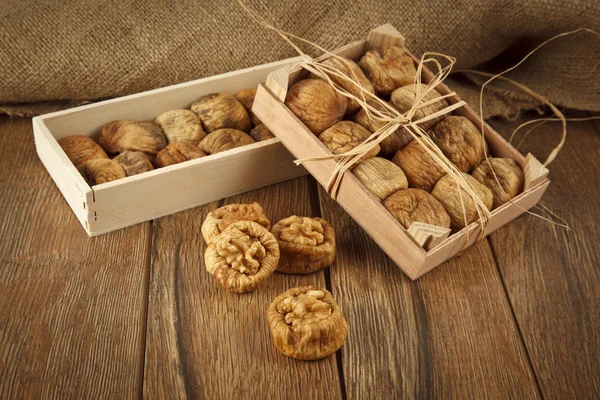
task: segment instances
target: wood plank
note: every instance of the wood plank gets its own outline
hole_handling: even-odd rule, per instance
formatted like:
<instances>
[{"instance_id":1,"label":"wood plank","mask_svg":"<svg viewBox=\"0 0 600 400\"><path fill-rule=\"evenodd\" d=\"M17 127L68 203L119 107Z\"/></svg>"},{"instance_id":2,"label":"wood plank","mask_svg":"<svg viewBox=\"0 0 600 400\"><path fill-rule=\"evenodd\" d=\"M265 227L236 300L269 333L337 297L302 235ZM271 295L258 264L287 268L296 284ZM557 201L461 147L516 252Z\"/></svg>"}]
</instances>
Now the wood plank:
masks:
<instances>
[{"instance_id":1,"label":"wood plank","mask_svg":"<svg viewBox=\"0 0 600 400\"><path fill-rule=\"evenodd\" d=\"M483 241L415 282L411 282L343 210L321 190L323 217L331 222L338 235L338 258L330 273L333 291L348 321L350 337L340 351L348 398L371 398L375 392L379 398L538 398L539 393L502 284L487 241Z\"/></svg>"},{"instance_id":2,"label":"wood plank","mask_svg":"<svg viewBox=\"0 0 600 400\"><path fill-rule=\"evenodd\" d=\"M569 122L567 141L559 156L549 167L552 183L541 202L566 220L572 228L570 232L531 216L522 217L492 235L491 240L509 296L544 397L548 398L593 399L600 393L600 301L600 222L600 137L592 122ZM560 123L548 123L529 136L522 147L544 159L560 138ZM497 123L497 128L508 135L516 125ZM584 117L585 115L570 113L570 117Z\"/></svg>"},{"instance_id":3,"label":"wood plank","mask_svg":"<svg viewBox=\"0 0 600 400\"><path fill-rule=\"evenodd\" d=\"M276 273L255 292L241 295L225 291L205 269L203 259L204 247L200 227L207 213L221 204L213 203L155 221L153 260L151 272L144 395L149 398L213 398L217 394L222 398L280 398L284 399L315 398L340 398L341 392L335 356L313 362L303 362L289 358L278 353L272 341L266 318L267 308L277 295L290 288L310 284L325 287L324 273L302 276L294 276ZM311 191L308 176L226 199L225 203L258 201L273 223L289 215L313 215L316 207L311 206Z\"/></svg>"},{"instance_id":4,"label":"wood plank","mask_svg":"<svg viewBox=\"0 0 600 400\"><path fill-rule=\"evenodd\" d=\"M141 382L136 370L141 370L149 260L150 224L142 224L99 238L89 239L36 155L30 119L9 119L3 116L0 120L0 252L0 398L46 398L50 397L89 398L118 398L133 397Z\"/></svg>"}]
</instances>

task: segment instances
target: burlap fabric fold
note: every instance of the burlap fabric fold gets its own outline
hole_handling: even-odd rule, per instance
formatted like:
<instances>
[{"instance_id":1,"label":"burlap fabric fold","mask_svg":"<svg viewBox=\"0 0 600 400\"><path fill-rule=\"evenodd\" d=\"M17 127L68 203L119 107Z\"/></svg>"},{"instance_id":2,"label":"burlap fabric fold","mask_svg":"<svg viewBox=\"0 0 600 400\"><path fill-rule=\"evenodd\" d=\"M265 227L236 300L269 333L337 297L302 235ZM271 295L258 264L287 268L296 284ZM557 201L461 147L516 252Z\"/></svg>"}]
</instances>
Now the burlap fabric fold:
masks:
<instances>
[{"instance_id":1,"label":"burlap fabric fold","mask_svg":"<svg viewBox=\"0 0 600 400\"><path fill-rule=\"evenodd\" d=\"M95 1L83 0L59 1L4 0L0 9L0 112L16 115L32 115L72 106L77 104L129 94L294 56L294 51L277 36L253 23L234 1ZM417 56L426 50L445 53L457 57L457 68L479 68L494 71L543 40L558 33L582 27L600 30L600 4L595 0L571 1L480 1L450 2L438 0L392 1L248 1L248 4L281 28L332 49L365 36L369 29L390 22L407 37L407 45ZM510 77L532 88L562 107L600 111L600 39L590 34L580 34L555 42L537 53ZM508 86L489 91L485 115L510 115L522 109L537 107L535 103ZM459 77L448 82L473 105L479 97L471 77Z\"/></svg>"}]
</instances>

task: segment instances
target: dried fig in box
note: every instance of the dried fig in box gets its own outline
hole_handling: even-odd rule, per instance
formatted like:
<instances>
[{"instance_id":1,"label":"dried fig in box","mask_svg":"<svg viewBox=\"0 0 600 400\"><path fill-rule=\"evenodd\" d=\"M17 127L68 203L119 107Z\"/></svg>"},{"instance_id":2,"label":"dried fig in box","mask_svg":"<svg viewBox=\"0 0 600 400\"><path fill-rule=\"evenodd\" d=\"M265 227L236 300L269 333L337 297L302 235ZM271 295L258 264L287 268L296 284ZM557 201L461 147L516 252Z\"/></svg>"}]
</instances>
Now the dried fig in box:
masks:
<instances>
[{"instance_id":1,"label":"dried fig in box","mask_svg":"<svg viewBox=\"0 0 600 400\"><path fill-rule=\"evenodd\" d=\"M110 154L118 154L127 151L141 151L152 158L168 144L165 136L159 126L151 122L128 120L118 120L105 125L102 129L99 141L100 145Z\"/></svg>"},{"instance_id":2,"label":"dried fig in box","mask_svg":"<svg viewBox=\"0 0 600 400\"><path fill-rule=\"evenodd\" d=\"M386 199L383 203L385 207L400 223L405 229L409 229L413 222L419 222L446 228L450 228L451 222L450 217L440 202L430 194L420 189L405 189L394 193Z\"/></svg>"},{"instance_id":3,"label":"dried fig in box","mask_svg":"<svg viewBox=\"0 0 600 400\"><path fill-rule=\"evenodd\" d=\"M321 133L318 137L320 141L324 143L329 150L334 154L341 154L351 150L365 141L371 134L370 132L358 124L350 121L342 121L337 123ZM368 153L363 156L362 160L375 156L380 152L380 145L375 145Z\"/></svg>"},{"instance_id":4,"label":"dried fig in box","mask_svg":"<svg viewBox=\"0 0 600 400\"><path fill-rule=\"evenodd\" d=\"M378 157L373 157L359 163L352 171L359 181L374 195L382 201L393 193L399 190L408 188L408 182L404 173L396 164L386 159Z\"/></svg>"},{"instance_id":5,"label":"dried fig in box","mask_svg":"<svg viewBox=\"0 0 600 400\"><path fill-rule=\"evenodd\" d=\"M435 143L449 160L455 164L460 171L464 172L469 172L482 160L486 151L486 144L483 136L477 127L469 120L462 116L448 116L439 122L429 131L429 135Z\"/></svg>"},{"instance_id":6,"label":"dried fig in box","mask_svg":"<svg viewBox=\"0 0 600 400\"><path fill-rule=\"evenodd\" d=\"M374 86L375 92L378 96L387 97L397 88L403 86L414 83L416 74L416 70L413 59L401 48L396 46L391 46L386 49L376 49L367 51L360 60L358 64L368 78Z\"/></svg>"},{"instance_id":7,"label":"dried fig in box","mask_svg":"<svg viewBox=\"0 0 600 400\"><path fill-rule=\"evenodd\" d=\"M59 144L72 163L77 167L88 160L95 159L107 159L109 158L105 152L95 141L88 137L81 135L75 135L66 137L58 141Z\"/></svg>"},{"instance_id":8,"label":"dried fig in box","mask_svg":"<svg viewBox=\"0 0 600 400\"><path fill-rule=\"evenodd\" d=\"M256 222L267 229L270 227L270 221L265 215L262 208L257 202L250 204L233 204L227 205L212 211L208 214L201 228L202 236L207 244L213 242L218 235L225 230L228 226L234 222L245 220Z\"/></svg>"},{"instance_id":9,"label":"dried fig in box","mask_svg":"<svg viewBox=\"0 0 600 400\"><path fill-rule=\"evenodd\" d=\"M118 162L124 170L127 176L131 176L139 174L145 172L150 171L154 169L154 167L146 154L138 151L133 152L131 151L127 151L120 154L113 159Z\"/></svg>"},{"instance_id":10,"label":"dried fig in box","mask_svg":"<svg viewBox=\"0 0 600 400\"><path fill-rule=\"evenodd\" d=\"M168 145L156 155L155 164L158 168L164 167L199 158L206 156L206 154L196 146L194 144L186 142L175 142Z\"/></svg>"},{"instance_id":11,"label":"dried fig in box","mask_svg":"<svg viewBox=\"0 0 600 400\"><path fill-rule=\"evenodd\" d=\"M438 181L433 190L432 194L444 207L451 219L451 227L454 229L462 229L470 223L480 218L473 200L466 191L458 186L456 181L450 175L446 175ZM471 176L463 172L464 177L488 210L491 210L493 202L493 196L490 190Z\"/></svg>"},{"instance_id":12,"label":"dried fig in box","mask_svg":"<svg viewBox=\"0 0 600 400\"><path fill-rule=\"evenodd\" d=\"M248 113L242 104L233 96L227 93L214 93L200 97L191 107L191 110L199 116L205 130L210 133L220 129L234 129L248 132L252 127Z\"/></svg>"},{"instance_id":13,"label":"dried fig in box","mask_svg":"<svg viewBox=\"0 0 600 400\"><path fill-rule=\"evenodd\" d=\"M110 159L91 159L79 165L78 170L84 178L91 186L112 181L126 177L125 171L118 162Z\"/></svg>"},{"instance_id":14,"label":"dried fig in box","mask_svg":"<svg viewBox=\"0 0 600 400\"><path fill-rule=\"evenodd\" d=\"M169 143L182 142L192 143L196 145L206 136L199 117L192 111L183 109L175 109L163 113L156 117L154 122L161 127Z\"/></svg>"},{"instance_id":15,"label":"dried fig in box","mask_svg":"<svg viewBox=\"0 0 600 400\"><path fill-rule=\"evenodd\" d=\"M405 147L397 152L392 161L402 169L406 176L410 187L424 190L430 192L440 178L446 174L443 168L437 164L431 156L427 152L417 141L413 141Z\"/></svg>"},{"instance_id":16,"label":"dried fig in box","mask_svg":"<svg viewBox=\"0 0 600 400\"><path fill-rule=\"evenodd\" d=\"M261 123L255 127L250 131L250 136L257 142L264 141L275 137L271 132L265 125Z\"/></svg>"},{"instance_id":17,"label":"dried fig in box","mask_svg":"<svg viewBox=\"0 0 600 400\"><path fill-rule=\"evenodd\" d=\"M247 88L240 91L233 96L243 105L247 112L250 118L253 125L257 126L263 123L253 114L252 109L253 104L257 89L255 88Z\"/></svg>"},{"instance_id":18,"label":"dried fig in box","mask_svg":"<svg viewBox=\"0 0 600 400\"><path fill-rule=\"evenodd\" d=\"M271 230L279 245L281 255L277 271L294 274L307 274L315 272L332 264L336 254L336 244L335 233L332 226L322 218L313 218L293 216L280 220Z\"/></svg>"},{"instance_id":19,"label":"dried fig in box","mask_svg":"<svg viewBox=\"0 0 600 400\"><path fill-rule=\"evenodd\" d=\"M330 73L330 79L336 84L343 88L348 92L359 98L362 97L361 89L355 84L352 81L356 81L366 90L371 93L375 93L372 83L367 78L357 63L346 57L340 56L336 57L332 57L321 63L335 68L348 77L351 81L341 78ZM345 115L351 115L357 112L362 107L355 99L347 98L348 103ZM319 78L312 74L311 74L311 78ZM368 99L367 95L365 93L365 99Z\"/></svg>"},{"instance_id":20,"label":"dried fig in box","mask_svg":"<svg viewBox=\"0 0 600 400\"><path fill-rule=\"evenodd\" d=\"M423 84L412 84L395 89L391 97L391 103L402 113L407 113L413 106L418 96L425 92L427 86ZM433 114L447 107L448 103L446 99L442 99L431 104L419 108L415 111L411 120L416 122L425 117ZM421 105L440 97L442 95L433 88L422 98ZM443 118L441 116L424 122L418 124L423 130L428 130Z\"/></svg>"},{"instance_id":21,"label":"dried fig in box","mask_svg":"<svg viewBox=\"0 0 600 400\"><path fill-rule=\"evenodd\" d=\"M345 342L348 332L348 326L340 308L328 290L311 286L292 288L278 296L270 306L267 312L267 319L276 348L284 355L302 360L317 360L328 356L336 352Z\"/></svg>"},{"instance_id":22,"label":"dried fig in box","mask_svg":"<svg viewBox=\"0 0 600 400\"><path fill-rule=\"evenodd\" d=\"M338 93L326 82L320 79L305 79L297 82L290 87L285 98L285 104L308 128L312 132L317 135L341 120L346 112L347 104L347 98Z\"/></svg>"},{"instance_id":23,"label":"dried fig in box","mask_svg":"<svg viewBox=\"0 0 600 400\"><path fill-rule=\"evenodd\" d=\"M400 127L380 142L381 152L380 154L385 157L392 157L396 152L404 147L413 140L413 136L402 127ZM361 125L372 133L384 127L387 123L369 117L365 109L361 109L353 116L353 121ZM369 104L384 113L385 109L379 102L370 101Z\"/></svg>"},{"instance_id":24,"label":"dried fig in box","mask_svg":"<svg viewBox=\"0 0 600 400\"><path fill-rule=\"evenodd\" d=\"M233 292L242 293L255 290L258 286L271 275L276 268L280 257L279 249L276 239L264 226L251 221L239 221L231 224L207 247L204 258L207 271L220 283L227 289Z\"/></svg>"},{"instance_id":25,"label":"dried fig in box","mask_svg":"<svg viewBox=\"0 0 600 400\"><path fill-rule=\"evenodd\" d=\"M493 195L493 208L497 208L510 200L520 194L523 188L524 180L524 174L522 170L514 160L507 158L488 158L487 160L483 160L475 169L472 174L475 179L483 184L490 189ZM496 180L497 177L500 187Z\"/></svg>"},{"instance_id":26,"label":"dried fig in box","mask_svg":"<svg viewBox=\"0 0 600 400\"><path fill-rule=\"evenodd\" d=\"M198 146L201 150L207 154L214 154L235 148L255 143L254 139L244 132L234 129L219 129L206 136L200 143Z\"/></svg>"}]
</instances>

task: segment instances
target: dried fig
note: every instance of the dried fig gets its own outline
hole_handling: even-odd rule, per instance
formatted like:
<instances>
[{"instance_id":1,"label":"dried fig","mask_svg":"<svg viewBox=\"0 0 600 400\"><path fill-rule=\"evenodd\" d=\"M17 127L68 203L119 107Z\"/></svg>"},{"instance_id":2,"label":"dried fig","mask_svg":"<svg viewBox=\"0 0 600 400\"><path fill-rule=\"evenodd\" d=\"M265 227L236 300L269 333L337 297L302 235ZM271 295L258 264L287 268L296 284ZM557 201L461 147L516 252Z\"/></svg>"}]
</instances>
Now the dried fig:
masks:
<instances>
[{"instance_id":1,"label":"dried fig","mask_svg":"<svg viewBox=\"0 0 600 400\"><path fill-rule=\"evenodd\" d=\"M406 176L410 187L424 190L430 192L440 178L446 174L443 168L437 164L434 160L421 145L417 141L413 141L405 147L397 152L392 161L402 169Z\"/></svg>"},{"instance_id":2,"label":"dried fig","mask_svg":"<svg viewBox=\"0 0 600 400\"><path fill-rule=\"evenodd\" d=\"M420 222L432 225L440 226L446 228L450 228L451 222L450 217L440 202L430 194L420 189L405 189L396 192L388 197L383 203L385 207L401 224L405 229L409 228L413 222Z\"/></svg>"},{"instance_id":3,"label":"dried fig","mask_svg":"<svg viewBox=\"0 0 600 400\"><path fill-rule=\"evenodd\" d=\"M159 168L168 166L195 159L206 156L206 154L195 145L187 142L175 142L168 145L156 155L155 163L156 167Z\"/></svg>"},{"instance_id":4,"label":"dried fig","mask_svg":"<svg viewBox=\"0 0 600 400\"><path fill-rule=\"evenodd\" d=\"M249 115L243 105L233 96L227 93L213 93L199 98L196 102L192 104L191 110L199 116L205 130L209 133L211 133L217 130L226 128L239 130L248 132L252 127Z\"/></svg>"},{"instance_id":5,"label":"dried fig","mask_svg":"<svg viewBox=\"0 0 600 400\"><path fill-rule=\"evenodd\" d=\"M261 123L255 127L250 131L250 135L256 142L263 141L270 139L275 137L271 132L265 125Z\"/></svg>"},{"instance_id":6,"label":"dried fig","mask_svg":"<svg viewBox=\"0 0 600 400\"><path fill-rule=\"evenodd\" d=\"M292 288L278 296L270 306L267 312L267 318L276 348L284 355L302 360L317 360L328 356L336 352L345 342L348 332L347 323L331 293L325 289L311 286Z\"/></svg>"},{"instance_id":7,"label":"dried fig","mask_svg":"<svg viewBox=\"0 0 600 400\"><path fill-rule=\"evenodd\" d=\"M88 160L95 159L107 159L109 158L105 152L95 141L88 137L81 135L72 135L64 138L58 141L59 144L72 163L77 167Z\"/></svg>"},{"instance_id":8,"label":"dried fig","mask_svg":"<svg viewBox=\"0 0 600 400\"><path fill-rule=\"evenodd\" d=\"M254 139L244 132L234 129L219 129L206 136L200 143L198 146L201 150L207 154L214 154L235 148L255 143Z\"/></svg>"},{"instance_id":9,"label":"dried fig","mask_svg":"<svg viewBox=\"0 0 600 400\"><path fill-rule=\"evenodd\" d=\"M159 126L151 122L127 120L118 120L107 124L102 128L99 140L100 145L110 154L117 154L126 151L140 151L153 158L158 152L164 148L167 144L166 138Z\"/></svg>"},{"instance_id":10,"label":"dried fig","mask_svg":"<svg viewBox=\"0 0 600 400\"><path fill-rule=\"evenodd\" d=\"M392 157L396 152L404 147L413 140L413 136L402 127L400 127L380 142L381 152L380 154L385 157ZM359 124L368 130L373 133L382 128L387 124L384 122L370 118L364 109L360 109L353 117L353 121ZM369 104L377 109L384 111L384 108L378 102L370 101Z\"/></svg>"},{"instance_id":11,"label":"dried fig","mask_svg":"<svg viewBox=\"0 0 600 400\"><path fill-rule=\"evenodd\" d=\"M414 83L416 72L414 61L402 48L395 46L391 46L384 50L376 49L367 51L360 60L358 64L373 85L377 95L384 97L388 97L396 88Z\"/></svg>"},{"instance_id":12,"label":"dried fig","mask_svg":"<svg viewBox=\"0 0 600 400\"><path fill-rule=\"evenodd\" d=\"M247 112L250 118L253 125L257 126L263 123L253 114L252 109L253 104L257 89L255 88L247 88L240 91L233 96L243 105Z\"/></svg>"},{"instance_id":13,"label":"dried fig","mask_svg":"<svg viewBox=\"0 0 600 400\"><path fill-rule=\"evenodd\" d=\"M222 233L218 235L214 242L209 244L205 253L205 267L225 288L233 292L242 293L254 290L273 273L277 266L280 255L278 244L274 236L264 227L252 221L239 221L231 224Z\"/></svg>"},{"instance_id":14,"label":"dried fig","mask_svg":"<svg viewBox=\"0 0 600 400\"><path fill-rule=\"evenodd\" d=\"M329 150L334 154L340 154L351 150L366 140L371 134L370 132L358 124L350 121L342 121L337 123L321 133L318 137L320 141L324 143ZM380 145L375 145L368 153L363 156L362 160L375 156L380 152Z\"/></svg>"},{"instance_id":15,"label":"dried fig","mask_svg":"<svg viewBox=\"0 0 600 400\"><path fill-rule=\"evenodd\" d=\"M399 190L408 188L408 182L404 173L396 164L386 159L378 157L373 157L359 163L352 171L359 181L374 195L382 201L393 193Z\"/></svg>"},{"instance_id":16,"label":"dried fig","mask_svg":"<svg viewBox=\"0 0 600 400\"><path fill-rule=\"evenodd\" d=\"M450 175L446 175L438 181L433 190L432 194L444 207L451 219L451 225L453 229L461 229L479 218L475 204L473 200L464 189L458 187L456 181ZM493 196L490 190L471 176L463 172L463 176L485 205L488 210L491 210L493 202Z\"/></svg>"},{"instance_id":17,"label":"dried fig","mask_svg":"<svg viewBox=\"0 0 600 400\"><path fill-rule=\"evenodd\" d=\"M154 168L151 162L147 156L142 152L137 151L133 152L131 151L127 151L120 154L113 159L118 162L124 170L127 176L131 176L139 174L145 172L153 170Z\"/></svg>"},{"instance_id":18,"label":"dried fig","mask_svg":"<svg viewBox=\"0 0 600 400\"><path fill-rule=\"evenodd\" d=\"M184 109L175 109L163 113L156 117L154 122L161 127L169 143L182 142L192 143L196 145L206 136L199 117L192 111Z\"/></svg>"},{"instance_id":19,"label":"dried fig","mask_svg":"<svg viewBox=\"0 0 600 400\"><path fill-rule=\"evenodd\" d=\"M110 159L98 158L100 159L91 159L79 165L78 170L90 186L96 185L127 177L124 170L118 162Z\"/></svg>"},{"instance_id":20,"label":"dried fig","mask_svg":"<svg viewBox=\"0 0 600 400\"><path fill-rule=\"evenodd\" d=\"M490 189L493 195L493 208L497 208L510 200L520 194L523 188L524 180L524 174L522 170L514 160L507 158L488 158L487 160L483 160L475 169L472 174L475 179L483 184ZM494 172L500 184L499 186L494 176Z\"/></svg>"},{"instance_id":21,"label":"dried fig","mask_svg":"<svg viewBox=\"0 0 600 400\"><path fill-rule=\"evenodd\" d=\"M322 218L313 218L293 216L280 220L271 230L279 245L281 255L277 271L294 274L309 274L320 270L332 264L336 254L336 244L335 233L332 226Z\"/></svg>"},{"instance_id":22,"label":"dried fig","mask_svg":"<svg viewBox=\"0 0 600 400\"><path fill-rule=\"evenodd\" d=\"M367 78L357 63L346 57L340 56L340 58L332 57L324 61L323 64L328 65L337 69L353 81L357 81L366 90L371 93L375 93L372 83ZM333 82L352 94L361 99L361 89L352 82L341 78L331 74L330 77ZM345 115L351 115L357 112L361 107L357 101L353 99L347 98L348 102ZM311 74L311 78L319 78L312 74ZM364 98L368 99L367 94Z\"/></svg>"},{"instance_id":23,"label":"dried fig","mask_svg":"<svg viewBox=\"0 0 600 400\"><path fill-rule=\"evenodd\" d=\"M305 79L297 82L289 88L285 101L286 106L305 124L310 131L317 135L338 122L342 120L347 107L347 98L338 93L326 82L320 79Z\"/></svg>"},{"instance_id":24,"label":"dried fig","mask_svg":"<svg viewBox=\"0 0 600 400\"><path fill-rule=\"evenodd\" d=\"M450 161L454 163L462 172L469 172L483 159L486 148L485 140L477 127L470 121L466 118L461 116L447 116L435 125L429 133L430 137Z\"/></svg>"},{"instance_id":25,"label":"dried fig","mask_svg":"<svg viewBox=\"0 0 600 400\"><path fill-rule=\"evenodd\" d=\"M257 202L250 204L233 204L227 205L212 211L208 214L201 228L202 235L207 244L213 242L218 235L225 230L228 226L234 222L245 220L255 222L261 225L267 229L270 227L270 221L265 215L262 208Z\"/></svg>"},{"instance_id":26,"label":"dried fig","mask_svg":"<svg viewBox=\"0 0 600 400\"><path fill-rule=\"evenodd\" d=\"M391 103L402 113L408 112L413 106L417 98L418 92L419 95L425 91L427 86L423 84L412 84L395 89L391 97ZM441 100L419 108L415 111L411 120L415 122L425 117L440 111L449 105L446 99L441 99ZM426 103L440 97L440 93L434 89L432 89L422 99L421 103ZM422 129L427 130L436 124L443 117L438 117L418 124Z\"/></svg>"}]
</instances>

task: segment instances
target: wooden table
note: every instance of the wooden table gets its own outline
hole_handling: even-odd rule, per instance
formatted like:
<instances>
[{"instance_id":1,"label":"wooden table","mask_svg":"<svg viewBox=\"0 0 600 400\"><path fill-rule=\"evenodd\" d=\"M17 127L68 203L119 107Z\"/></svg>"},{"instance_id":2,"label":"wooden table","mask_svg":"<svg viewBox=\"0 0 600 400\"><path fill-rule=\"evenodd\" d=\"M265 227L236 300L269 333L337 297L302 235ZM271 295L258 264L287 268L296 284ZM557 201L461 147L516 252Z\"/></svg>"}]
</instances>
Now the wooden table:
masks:
<instances>
[{"instance_id":1,"label":"wooden table","mask_svg":"<svg viewBox=\"0 0 600 400\"><path fill-rule=\"evenodd\" d=\"M38 159L33 146L31 120L1 117L0 130L0 399L59 397L76 399L119 398L352 398L549 398L572 399L597 398L600 386L600 129L591 122L572 122L566 146L551 168L551 184L542 202L566 220L573 229L569 232L526 214L416 282L411 282L337 205L322 192L311 178L305 177L227 199L89 240ZM256 293L238 295L225 292L203 268L204 245L199 230L206 213L222 204L259 201L273 221L292 214L326 217L336 229L339 243L337 260L331 268L310 276L273 275ZM306 284L324 286L333 292L349 323L348 341L336 355L316 362L302 362L280 355L273 345L265 318L268 304L285 289ZM559 124L548 124L522 146L543 159L559 136ZM511 124L493 123L498 130L508 134Z\"/></svg>"}]
</instances>

